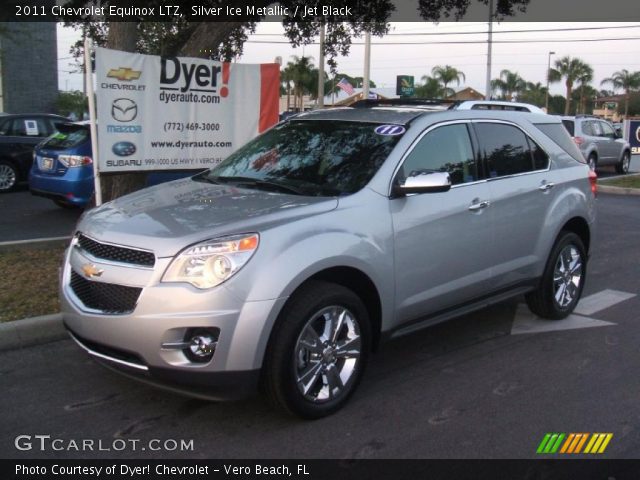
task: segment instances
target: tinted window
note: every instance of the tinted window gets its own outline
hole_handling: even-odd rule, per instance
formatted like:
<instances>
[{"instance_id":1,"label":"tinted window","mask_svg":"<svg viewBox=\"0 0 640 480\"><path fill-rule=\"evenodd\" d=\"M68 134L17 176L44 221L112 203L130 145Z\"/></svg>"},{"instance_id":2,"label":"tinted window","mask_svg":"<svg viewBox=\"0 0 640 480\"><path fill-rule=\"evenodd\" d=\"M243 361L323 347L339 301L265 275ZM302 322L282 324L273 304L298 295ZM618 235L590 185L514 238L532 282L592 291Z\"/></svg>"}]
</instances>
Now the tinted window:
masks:
<instances>
[{"instance_id":1,"label":"tinted window","mask_svg":"<svg viewBox=\"0 0 640 480\"><path fill-rule=\"evenodd\" d=\"M535 142L531 138L527 137L530 149L533 155L534 169L537 170L543 170L548 168L549 164L549 157L545 151Z\"/></svg>"},{"instance_id":2,"label":"tinted window","mask_svg":"<svg viewBox=\"0 0 640 480\"><path fill-rule=\"evenodd\" d=\"M481 152L486 160L489 176L492 178L533 171L533 160L525 134L518 128L508 125L493 123L480 123L475 125L481 146Z\"/></svg>"},{"instance_id":3,"label":"tinted window","mask_svg":"<svg viewBox=\"0 0 640 480\"><path fill-rule=\"evenodd\" d=\"M58 150L68 149L79 145L89 140L90 138L90 131L86 128L78 128L72 129L68 128L64 128L63 131L56 133L48 138L42 145L43 148Z\"/></svg>"},{"instance_id":4,"label":"tinted window","mask_svg":"<svg viewBox=\"0 0 640 480\"><path fill-rule=\"evenodd\" d=\"M585 163L585 160L578 148L565 129L562 125L553 123L555 124L536 124L535 126L573 158L578 161ZM573 122L571 122L572 126Z\"/></svg>"},{"instance_id":5,"label":"tinted window","mask_svg":"<svg viewBox=\"0 0 640 480\"><path fill-rule=\"evenodd\" d=\"M51 133L48 125L42 118L15 118L3 125L3 130L0 134L11 136L20 136L41 137L49 135Z\"/></svg>"},{"instance_id":6,"label":"tinted window","mask_svg":"<svg viewBox=\"0 0 640 480\"><path fill-rule=\"evenodd\" d=\"M609 137L611 138L615 138L615 134L614 130L612 126L605 122L598 122L601 128L603 136Z\"/></svg>"},{"instance_id":7,"label":"tinted window","mask_svg":"<svg viewBox=\"0 0 640 480\"><path fill-rule=\"evenodd\" d=\"M378 170L402 135L381 134L375 131L379 125L359 122L294 120L276 126L248 143L215 167L196 180L207 180L222 183L235 183L254 188L290 187L304 195L340 195L353 193L364 187ZM383 131L403 132L404 128L391 126ZM253 185L247 180L254 180ZM271 185L263 184L270 181ZM241 179L233 177L246 177Z\"/></svg>"},{"instance_id":8,"label":"tinted window","mask_svg":"<svg viewBox=\"0 0 640 480\"><path fill-rule=\"evenodd\" d=\"M571 137L575 136L574 127L575 129L574 121L572 120L562 120L562 123L569 134Z\"/></svg>"},{"instance_id":9,"label":"tinted window","mask_svg":"<svg viewBox=\"0 0 640 480\"><path fill-rule=\"evenodd\" d=\"M478 180L477 170L467 126L463 124L457 124L440 127L431 131L421 138L406 158L400 172L401 180L422 171L432 172L434 171L449 172L452 184L459 184Z\"/></svg>"}]
</instances>

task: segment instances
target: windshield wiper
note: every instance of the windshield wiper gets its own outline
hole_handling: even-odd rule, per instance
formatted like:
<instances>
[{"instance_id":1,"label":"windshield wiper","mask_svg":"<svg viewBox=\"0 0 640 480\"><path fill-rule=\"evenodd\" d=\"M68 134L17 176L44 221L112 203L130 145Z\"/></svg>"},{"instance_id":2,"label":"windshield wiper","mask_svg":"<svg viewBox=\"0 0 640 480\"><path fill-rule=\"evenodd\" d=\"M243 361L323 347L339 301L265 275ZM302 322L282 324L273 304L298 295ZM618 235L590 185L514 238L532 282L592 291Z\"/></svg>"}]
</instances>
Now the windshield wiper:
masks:
<instances>
[{"instance_id":1,"label":"windshield wiper","mask_svg":"<svg viewBox=\"0 0 640 480\"><path fill-rule=\"evenodd\" d=\"M273 189L279 190L286 193L292 193L298 195L308 195L297 188L282 184L265 180L263 180L251 177L235 176L218 176L216 177L207 177L209 181L217 183L231 183L237 185L244 185L258 187L267 187Z\"/></svg>"}]
</instances>

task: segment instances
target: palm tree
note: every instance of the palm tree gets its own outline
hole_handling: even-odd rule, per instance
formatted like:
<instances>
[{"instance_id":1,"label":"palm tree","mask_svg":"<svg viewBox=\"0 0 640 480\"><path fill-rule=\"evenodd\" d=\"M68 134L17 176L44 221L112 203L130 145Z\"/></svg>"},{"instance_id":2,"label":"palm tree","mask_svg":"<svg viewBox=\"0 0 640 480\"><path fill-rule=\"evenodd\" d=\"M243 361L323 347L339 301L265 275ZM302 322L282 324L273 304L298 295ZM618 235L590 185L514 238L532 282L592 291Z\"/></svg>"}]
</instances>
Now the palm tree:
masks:
<instances>
[{"instance_id":1,"label":"palm tree","mask_svg":"<svg viewBox=\"0 0 640 480\"><path fill-rule=\"evenodd\" d=\"M630 72L625 69L615 72L612 76L601 81L601 85L610 84L615 89L623 89L625 93L625 110L624 117L628 118L628 110L630 94L631 90L640 88L640 71Z\"/></svg>"},{"instance_id":2,"label":"palm tree","mask_svg":"<svg viewBox=\"0 0 640 480\"><path fill-rule=\"evenodd\" d=\"M300 111L304 111L303 98L304 94L308 91L308 87L312 78L312 70L313 68L312 57L308 57L304 56L300 57L293 55L291 61L288 62L287 67L290 71L290 78L293 84L295 105Z\"/></svg>"},{"instance_id":3,"label":"palm tree","mask_svg":"<svg viewBox=\"0 0 640 480\"><path fill-rule=\"evenodd\" d=\"M286 91L287 97L287 111L291 110L290 109L291 84L293 80L293 69L291 68L290 61L288 66L282 69L281 76L281 82L284 86Z\"/></svg>"},{"instance_id":4,"label":"palm tree","mask_svg":"<svg viewBox=\"0 0 640 480\"><path fill-rule=\"evenodd\" d=\"M540 82L534 83L530 82L526 82L525 89L521 93L520 100L526 103L534 104L541 107L544 106L547 90L546 86L542 85Z\"/></svg>"},{"instance_id":5,"label":"palm tree","mask_svg":"<svg viewBox=\"0 0 640 480\"><path fill-rule=\"evenodd\" d=\"M580 84L580 89L579 108L578 106L579 113L585 113L586 106L585 103L585 88L593 79L593 68L586 63L582 65L582 69L579 73L577 80Z\"/></svg>"},{"instance_id":6,"label":"palm tree","mask_svg":"<svg viewBox=\"0 0 640 480\"><path fill-rule=\"evenodd\" d=\"M587 64L578 58L571 58L570 56L567 56L555 61L555 68L551 68L548 73L548 77L549 81L555 83L565 79L566 93L565 115L569 115L571 103L571 96L574 84L579 79Z\"/></svg>"},{"instance_id":7,"label":"palm tree","mask_svg":"<svg viewBox=\"0 0 640 480\"><path fill-rule=\"evenodd\" d=\"M512 72L509 70L505 69L500 72L500 78L491 81L491 85L492 89L500 90L504 99L509 100L513 100L514 94L520 94L526 87L526 81L516 72Z\"/></svg>"},{"instance_id":8,"label":"palm tree","mask_svg":"<svg viewBox=\"0 0 640 480\"><path fill-rule=\"evenodd\" d=\"M441 98L443 95L443 89L439 80L428 75L424 75L421 79L423 83L415 88L415 96L419 98Z\"/></svg>"},{"instance_id":9,"label":"palm tree","mask_svg":"<svg viewBox=\"0 0 640 480\"><path fill-rule=\"evenodd\" d=\"M460 85L460 79L466 81L465 73L449 65L444 66L437 66L433 67L432 72L433 77L443 85L443 96L449 96L455 94L455 91L447 86L454 81L458 85Z\"/></svg>"}]
</instances>

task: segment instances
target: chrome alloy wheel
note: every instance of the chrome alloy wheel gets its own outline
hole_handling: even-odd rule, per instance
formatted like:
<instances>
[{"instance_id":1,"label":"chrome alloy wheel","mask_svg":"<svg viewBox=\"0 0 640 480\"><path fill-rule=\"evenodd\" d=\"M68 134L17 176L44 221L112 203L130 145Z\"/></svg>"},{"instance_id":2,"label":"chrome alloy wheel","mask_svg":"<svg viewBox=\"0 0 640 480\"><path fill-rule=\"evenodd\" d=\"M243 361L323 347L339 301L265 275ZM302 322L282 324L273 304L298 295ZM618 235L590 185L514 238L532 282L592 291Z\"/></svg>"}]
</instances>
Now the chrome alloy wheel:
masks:
<instances>
[{"instance_id":1,"label":"chrome alloy wheel","mask_svg":"<svg viewBox=\"0 0 640 480\"><path fill-rule=\"evenodd\" d=\"M573 245L569 244L562 249L556 261L553 278L553 291L555 300L560 308L567 308L572 302L579 292L583 274L583 266L581 257L577 248Z\"/></svg>"},{"instance_id":2,"label":"chrome alloy wheel","mask_svg":"<svg viewBox=\"0 0 640 480\"><path fill-rule=\"evenodd\" d=\"M621 169L623 173L628 173L630 166L630 157L629 153L626 153L625 151L625 153L622 160L622 167Z\"/></svg>"},{"instance_id":3,"label":"chrome alloy wheel","mask_svg":"<svg viewBox=\"0 0 640 480\"><path fill-rule=\"evenodd\" d=\"M317 403L322 403L336 398L341 395L349 381L354 377L359 364L362 345L359 326L356 317L348 310L341 306L329 306L319 311L310 318L303 328L297 340L294 351L295 371L295 377L298 389L305 399Z\"/></svg>"},{"instance_id":4,"label":"chrome alloy wheel","mask_svg":"<svg viewBox=\"0 0 640 480\"><path fill-rule=\"evenodd\" d=\"M16 174L14 170L8 165L4 164L0 164L0 191L4 190L8 190L12 188L16 182Z\"/></svg>"}]
</instances>

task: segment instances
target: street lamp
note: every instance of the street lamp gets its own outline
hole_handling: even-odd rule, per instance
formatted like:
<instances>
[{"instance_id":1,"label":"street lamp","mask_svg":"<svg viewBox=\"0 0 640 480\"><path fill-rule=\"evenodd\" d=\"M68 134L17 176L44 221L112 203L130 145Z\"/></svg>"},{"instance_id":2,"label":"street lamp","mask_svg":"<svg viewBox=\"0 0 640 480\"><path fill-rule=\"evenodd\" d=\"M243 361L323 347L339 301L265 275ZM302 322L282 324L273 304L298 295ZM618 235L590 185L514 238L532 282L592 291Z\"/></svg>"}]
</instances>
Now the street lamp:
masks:
<instances>
[{"instance_id":1,"label":"street lamp","mask_svg":"<svg viewBox=\"0 0 640 480\"><path fill-rule=\"evenodd\" d=\"M549 52L548 53L548 63L546 75L547 80L546 85L545 105L545 109L548 114L549 106L549 76L550 68L551 56L555 54L555 52L551 51Z\"/></svg>"}]
</instances>

